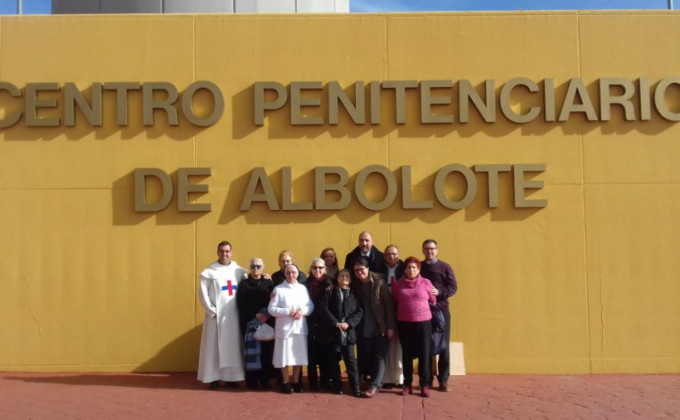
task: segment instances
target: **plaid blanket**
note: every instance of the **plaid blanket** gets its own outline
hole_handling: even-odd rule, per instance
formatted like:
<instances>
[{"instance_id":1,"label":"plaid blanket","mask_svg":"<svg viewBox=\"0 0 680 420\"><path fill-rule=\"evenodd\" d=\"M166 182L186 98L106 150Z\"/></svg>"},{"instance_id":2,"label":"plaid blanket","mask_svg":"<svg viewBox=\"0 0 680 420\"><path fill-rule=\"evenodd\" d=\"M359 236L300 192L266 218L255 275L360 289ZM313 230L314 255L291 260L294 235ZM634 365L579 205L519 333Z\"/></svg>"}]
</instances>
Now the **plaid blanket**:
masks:
<instances>
[{"instance_id":1,"label":"plaid blanket","mask_svg":"<svg viewBox=\"0 0 680 420\"><path fill-rule=\"evenodd\" d=\"M255 332L261 324L261 322L255 318L247 323L244 339L245 349L245 371L258 371L262 369L261 358L261 343L254 338Z\"/></svg>"}]
</instances>

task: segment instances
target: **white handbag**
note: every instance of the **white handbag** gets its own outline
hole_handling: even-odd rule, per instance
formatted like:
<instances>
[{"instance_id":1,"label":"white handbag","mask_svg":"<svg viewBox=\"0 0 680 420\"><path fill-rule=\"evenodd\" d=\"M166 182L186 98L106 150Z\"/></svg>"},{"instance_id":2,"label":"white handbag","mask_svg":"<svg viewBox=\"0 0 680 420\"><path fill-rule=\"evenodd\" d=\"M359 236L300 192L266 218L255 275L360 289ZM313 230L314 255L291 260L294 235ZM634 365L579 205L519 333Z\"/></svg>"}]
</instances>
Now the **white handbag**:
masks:
<instances>
[{"instance_id":1,"label":"white handbag","mask_svg":"<svg viewBox=\"0 0 680 420\"><path fill-rule=\"evenodd\" d=\"M254 338L259 341L269 341L274 340L275 330L269 325L263 322L257 329L254 334Z\"/></svg>"}]
</instances>

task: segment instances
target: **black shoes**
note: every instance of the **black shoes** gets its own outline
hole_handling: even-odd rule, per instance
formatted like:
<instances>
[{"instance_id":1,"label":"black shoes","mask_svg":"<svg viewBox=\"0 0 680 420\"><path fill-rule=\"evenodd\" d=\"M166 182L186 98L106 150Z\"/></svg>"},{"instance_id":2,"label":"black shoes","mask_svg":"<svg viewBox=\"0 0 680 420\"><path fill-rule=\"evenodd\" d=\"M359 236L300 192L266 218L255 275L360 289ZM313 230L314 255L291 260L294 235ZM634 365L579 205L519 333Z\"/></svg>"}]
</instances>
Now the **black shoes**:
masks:
<instances>
[{"instance_id":1,"label":"black shoes","mask_svg":"<svg viewBox=\"0 0 680 420\"><path fill-rule=\"evenodd\" d=\"M214 381L209 384L209 389L211 390L215 390L219 388L219 381Z\"/></svg>"},{"instance_id":2,"label":"black shoes","mask_svg":"<svg viewBox=\"0 0 680 420\"><path fill-rule=\"evenodd\" d=\"M281 386L281 392L285 394L292 394L293 392L293 388L291 384L292 383L282 383Z\"/></svg>"},{"instance_id":3,"label":"black shoes","mask_svg":"<svg viewBox=\"0 0 680 420\"><path fill-rule=\"evenodd\" d=\"M303 387L302 389L302 382L292 383L292 389L293 389L295 393L303 393L304 391Z\"/></svg>"}]
</instances>

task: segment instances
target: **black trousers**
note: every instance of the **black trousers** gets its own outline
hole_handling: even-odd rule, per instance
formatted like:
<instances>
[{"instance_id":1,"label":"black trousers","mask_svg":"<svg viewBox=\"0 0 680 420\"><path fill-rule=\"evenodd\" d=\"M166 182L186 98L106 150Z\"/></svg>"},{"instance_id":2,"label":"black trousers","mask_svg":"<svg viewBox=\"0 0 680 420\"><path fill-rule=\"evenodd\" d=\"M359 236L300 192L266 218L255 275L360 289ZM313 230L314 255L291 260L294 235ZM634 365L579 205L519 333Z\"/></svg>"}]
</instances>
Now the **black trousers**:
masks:
<instances>
[{"instance_id":1,"label":"black trousers","mask_svg":"<svg viewBox=\"0 0 680 420\"><path fill-rule=\"evenodd\" d=\"M388 345L388 340L386 336L380 335L373 337L358 337L357 346L359 372L364 375L371 375L371 384L379 389L382 385L382 381L384 376Z\"/></svg>"},{"instance_id":2,"label":"black trousers","mask_svg":"<svg viewBox=\"0 0 680 420\"><path fill-rule=\"evenodd\" d=\"M431 364L430 353L432 344L431 339L432 328L430 320L419 322L412 322L398 321L398 325L399 339L402 346L402 357L404 381L404 386L408 386L412 385L413 379L413 360L418 358L418 368L419 382L420 386L430 386L431 376Z\"/></svg>"},{"instance_id":3,"label":"black trousers","mask_svg":"<svg viewBox=\"0 0 680 420\"><path fill-rule=\"evenodd\" d=\"M308 381L311 387L317 387L320 383L326 385L328 384L332 374L331 369L329 355L332 351L332 350L328 341L322 338L311 338L308 335L308 363L307 367L308 375Z\"/></svg>"},{"instance_id":4,"label":"black trousers","mask_svg":"<svg viewBox=\"0 0 680 420\"><path fill-rule=\"evenodd\" d=\"M269 381L272 376L273 365L272 364L274 344L274 340L269 341L260 341L261 349L261 357L262 369L257 371L246 371L245 376L246 384L248 388L258 388L269 384Z\"/></svg>"},{"instance_id":5,"label":"black trousers","mask_svg":"<svg viewBox=\"0 0 680 420\"><path fill-rule=\"evenodd\" d=\"M357 361L355 357L355 344L348 344L343 346L339 346L339 351L334 351L330 361L331 367L333 371L334 387L335 385L336 390L342 388L341 373L338 362L341 356L345 364L350 387L353 392L360 391L360 384Z\"/></svg>"}]
</instances>

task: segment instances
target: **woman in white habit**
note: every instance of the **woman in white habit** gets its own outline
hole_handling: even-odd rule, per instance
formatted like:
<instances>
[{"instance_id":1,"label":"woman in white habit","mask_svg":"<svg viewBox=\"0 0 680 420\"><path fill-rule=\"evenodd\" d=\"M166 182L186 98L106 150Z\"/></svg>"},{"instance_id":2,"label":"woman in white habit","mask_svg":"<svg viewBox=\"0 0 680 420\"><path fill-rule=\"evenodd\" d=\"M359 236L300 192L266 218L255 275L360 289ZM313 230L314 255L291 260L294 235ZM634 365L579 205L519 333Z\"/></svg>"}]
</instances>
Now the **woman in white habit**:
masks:
<instances>
[{"instance_id":1,"label":"woman in white habit","mask_svg":"<svg viewBox=\"0 0 680 420\"><path fill-rule=\"evenodd\" d=\"M276 318L273 363L274 367L281 368L282 376L281 392L288 394L295 392L303 392L300 380L302 366L308 364L307 341L307 335L308 331L305 317L313 311L314 307L305 286L297 282L299 272L296 266L291 264L285 268L286 281L274 288L268 308L269 313ZM292 383L289 370L293 366Z\"/></svg>"}]
</instances>

